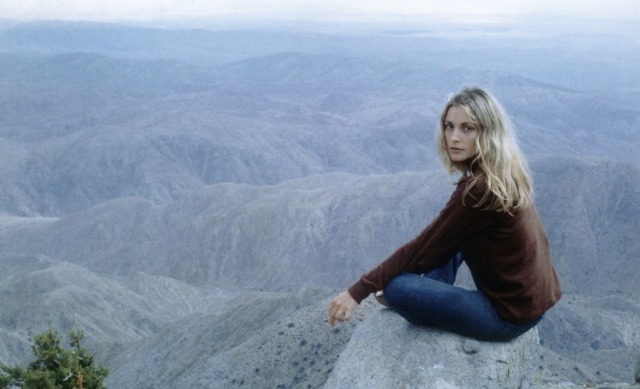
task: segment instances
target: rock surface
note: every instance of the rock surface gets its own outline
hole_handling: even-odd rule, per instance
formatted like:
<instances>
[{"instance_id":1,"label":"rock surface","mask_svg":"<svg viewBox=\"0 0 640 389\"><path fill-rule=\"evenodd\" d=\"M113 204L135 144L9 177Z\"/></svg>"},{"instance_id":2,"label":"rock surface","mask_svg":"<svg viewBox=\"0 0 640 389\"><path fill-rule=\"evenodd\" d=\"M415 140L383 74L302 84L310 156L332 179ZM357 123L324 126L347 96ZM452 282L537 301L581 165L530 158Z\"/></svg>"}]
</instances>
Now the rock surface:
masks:
<instances>
[{"instance_id":1,"label":"rock surface","mask_svg":"<svg viewBox=\"0 0 640 389\"><path fill-rule=\"evenodd\" d=\"M589 385L576 384L568 382L563 383L555 384L543 384L534 386L532 389L576 389L581 388L604 389L640 389L640 384L622 383L608 383Z\"/></svg>"},{"instance_id":2,"label":"rock surface","mask_svg":"<svg viewBox=\"0 0 640 389\"><path fill-rule=\"evenodd\" d=\"M339 358L324 388L432 388L436 389L524 388L531 387L536 376L536 355L539 344L538 332L535 328L511 342L505 343L482 342L438 330L418 327L410 324L398 315L387 309L372 311L355 331L348 345Z\"/></svg>"}]
</instances>

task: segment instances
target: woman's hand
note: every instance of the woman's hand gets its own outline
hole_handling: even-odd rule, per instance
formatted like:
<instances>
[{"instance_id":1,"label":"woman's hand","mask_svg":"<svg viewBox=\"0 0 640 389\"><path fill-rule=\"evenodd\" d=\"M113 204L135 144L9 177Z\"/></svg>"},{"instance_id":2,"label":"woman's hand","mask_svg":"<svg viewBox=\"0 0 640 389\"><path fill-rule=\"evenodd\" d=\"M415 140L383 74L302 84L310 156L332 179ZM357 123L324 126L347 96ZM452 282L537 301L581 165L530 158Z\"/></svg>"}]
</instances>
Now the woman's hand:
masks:
<instances>
[{"instance_id":1,"label":"woman's hand","mask_svg":"<svg viewBox=\"0 0 640 389\"><path fill-rule=\"evenodd\" d=\"M348 321L351 317L353 311L357 308L358 304L346 290L332 300L330 304L329 311L329 323L332 328L336 321L341 322Z\"/></svg>"}]
</instances>

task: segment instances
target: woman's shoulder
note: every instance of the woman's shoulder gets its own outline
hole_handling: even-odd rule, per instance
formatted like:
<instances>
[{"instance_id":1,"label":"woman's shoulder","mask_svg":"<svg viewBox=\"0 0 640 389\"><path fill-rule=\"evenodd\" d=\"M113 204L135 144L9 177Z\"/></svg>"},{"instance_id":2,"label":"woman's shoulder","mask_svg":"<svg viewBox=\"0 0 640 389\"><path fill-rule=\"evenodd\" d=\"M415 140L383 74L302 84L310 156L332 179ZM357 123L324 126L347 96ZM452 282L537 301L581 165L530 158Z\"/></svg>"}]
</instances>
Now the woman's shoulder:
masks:
<instances>
[{"instance_id":1,"label":"woman's shoulder","mask_svg":"<svg viewBox=\"0 0 640 389\"><path fill-rule=\"evenodd\" d=\"M466 194L472 195L474 197L478 197L478 200L486 195L487 191L487 178L485 174L481 173L480 174L466 175L461 178L458 182L456 190Z\"/></svg>"},{"instance_id":2,"label":"woman's shoulder","mask_svg":"<svg viewBox=\"0 0 640 389\"><path fill-rule=\"evenodd\" d=\"M487 176L483 173L463 177L459 182L456 191L461 198L463 205L472 207L484 213L488 212L493 213L503 213L512 214L512 212L504 211L500 211L500 206L501 202L497 195L490 189Z\"/></svg>"}]
</instances>

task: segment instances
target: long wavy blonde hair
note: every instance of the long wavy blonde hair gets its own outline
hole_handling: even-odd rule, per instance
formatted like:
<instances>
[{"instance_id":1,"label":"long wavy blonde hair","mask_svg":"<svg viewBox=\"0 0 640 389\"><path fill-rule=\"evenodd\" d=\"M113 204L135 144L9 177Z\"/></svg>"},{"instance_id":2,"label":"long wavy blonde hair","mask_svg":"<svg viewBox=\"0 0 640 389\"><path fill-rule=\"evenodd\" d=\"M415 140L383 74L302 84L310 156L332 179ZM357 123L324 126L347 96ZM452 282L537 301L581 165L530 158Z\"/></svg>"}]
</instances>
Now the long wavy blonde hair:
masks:
<instances>
[{"instance_id":1,"label":"long wavy blonde hair","mask_svg":"<svg viewBox=\"0 0 640 389\"><path fill-rule=\"evenodd\" d=\"M514 133L514 127L499 102L487 91L479 87L467 87L458 93L451 96L443 109L437 133L438 154L445 168L452 174L457 171L461 172L463 176L471 176L465 192L463 200L468 193L477 183L479 178L484 174L486 182L486 191L484 195L474 206L489 210L494 210L511 213L529 207L533 202L533 193L532 182L526 161L516 141ZM479 129L476 144L478 152L476 156L469 161L459 162L452 161L448 151L444 134L444 123L448 110L453 106L462 107Z\"/></svg>"}]
</instances>

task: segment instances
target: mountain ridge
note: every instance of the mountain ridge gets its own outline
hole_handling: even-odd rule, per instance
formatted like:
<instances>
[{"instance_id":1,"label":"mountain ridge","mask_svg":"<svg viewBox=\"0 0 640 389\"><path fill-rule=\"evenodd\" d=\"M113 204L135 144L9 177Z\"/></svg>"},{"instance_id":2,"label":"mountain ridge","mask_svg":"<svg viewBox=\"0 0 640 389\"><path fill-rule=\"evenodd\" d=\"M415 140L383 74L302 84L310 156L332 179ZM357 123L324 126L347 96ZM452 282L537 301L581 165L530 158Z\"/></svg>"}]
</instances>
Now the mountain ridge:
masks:
<instances>
[{"instance_id":1,"label":"mountain ridge","mask_svg":"<svg viewBox=\"0 0 640 389\"><path fill-rule=\"evenodd\" d=\"M391 253L391 249L414 237L434 217L453 189L453 180L440 171L373 176L338 174L308 177L270 186L220 184L204 187L167 206L159 206L140 198L125 198L104 203L84 211L24 229L11 229L0 233L3 250L67 260L113 276L138 271L175 278L197 286L211 282L278 291L291 291L301 286L307 277L327 286L338 287ZM539 210L549 233L556 265L565 276L564 287L567 291L591 294L613 289L635 294L639 285L633 272L625 271L632 263L640 248L632 239L638 207L640 169L631 164L565 159L552 159L533 163ZM258 282L244 271L250 268L269 268ZM594 273L604 280L599 287L585 282ZM605 254L615 259L611 266L598 266ZM571 271L576 257L582 257L581 272ZM349 270L344 276L332 274L337 265ZM584 241L583 236L594 236L590 247ZM593 177L605 184L593 188ZM80 246L72 242L79 239L83 242ZM616 221L604 223L603 218Z\"/></svg>"}]
</instances>

